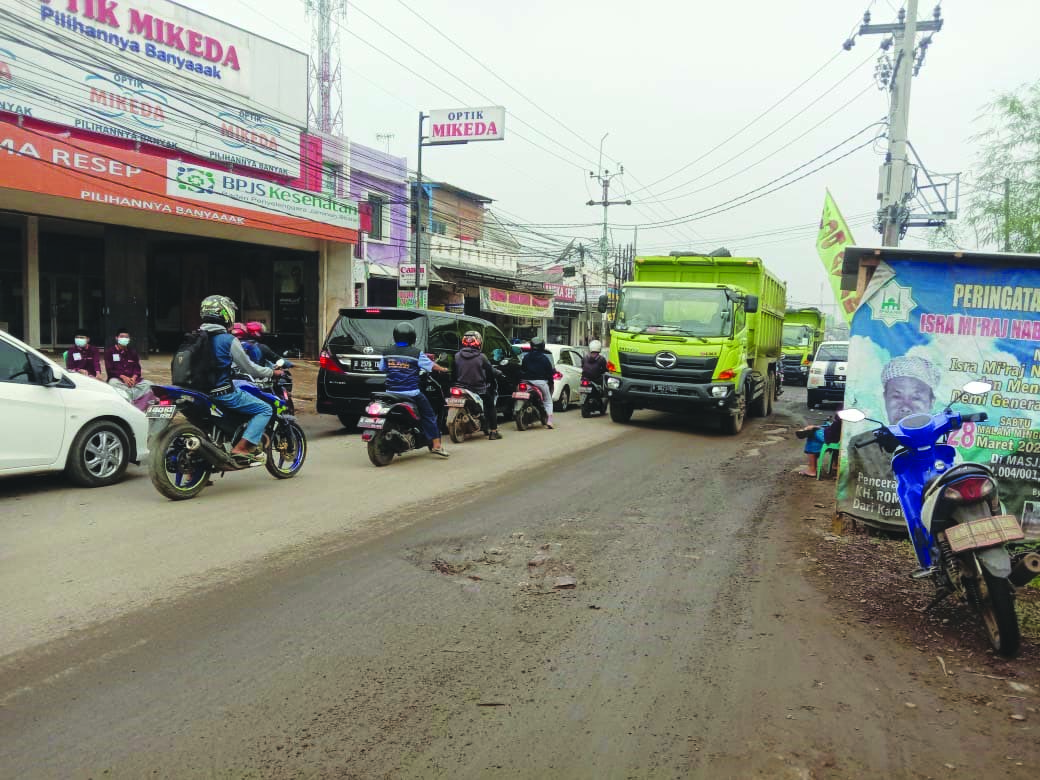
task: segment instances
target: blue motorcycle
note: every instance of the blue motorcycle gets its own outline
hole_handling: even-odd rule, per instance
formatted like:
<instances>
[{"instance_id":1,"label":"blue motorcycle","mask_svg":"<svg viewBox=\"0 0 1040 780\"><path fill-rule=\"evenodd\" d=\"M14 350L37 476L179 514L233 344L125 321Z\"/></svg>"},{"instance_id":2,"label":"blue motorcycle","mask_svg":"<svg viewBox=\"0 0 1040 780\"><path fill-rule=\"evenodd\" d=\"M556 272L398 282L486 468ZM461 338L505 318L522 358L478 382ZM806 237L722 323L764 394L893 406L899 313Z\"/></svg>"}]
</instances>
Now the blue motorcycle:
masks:
<instances>
[{"instance_id":1,"label":"blue motorcycle","mask_svg":"<svg viewBox=\"0 0 1040 780\"><path fill-rule=\"evenodd\" d=\"M240 438L248 421L247 417L218 409L207 394L181 387L156 385L151 388L158 400L148 407L151 481L161 494L172 500L192 499L211 483L210 477L213 472L224 473L258 467L259 462L243 467L230 454L235 442ZM291 412L291 378L274 379L269 393L252 382L235 379L234 384L243 391L271 405L274 412L264 432L261 447L265 456L264 465L272 476L279 479L293 478L301 470L307 453L306 436Z\"/></svg>"},{"instance_id":2,"label":"blue motorcycle","mask_svg":"<svg viewBox=\"0 0 1040 780\"><path fill-rule=\"evenodd\" d=\"M870 440L854 443L854 447L878 446L892 456L892 468L898 484L897 494L920 567L911 576L916 579L932 579L937 591L929 609L953 594L971 606L981 617L993 649L1001 655L1011 657L1019 652L1020 634L1014 601L1014 584L1023 585L1035 576L1035 553L1019 554L1013 561L1006 544L1023 539L1023 532L1016 517L1002 513L996 480L990 468L978 463L956 463L956 448L945 443L947 434L960 429L964 423L986 421L986 413L961 414L948 408L935 415L913 414L890 426L866 417L860 410L848 409L837 413L842 420L853 423L868 420L879 424ZM975 396L991 390L987 383L970 383L964 391Z\"/></svg>"}]
</instances>

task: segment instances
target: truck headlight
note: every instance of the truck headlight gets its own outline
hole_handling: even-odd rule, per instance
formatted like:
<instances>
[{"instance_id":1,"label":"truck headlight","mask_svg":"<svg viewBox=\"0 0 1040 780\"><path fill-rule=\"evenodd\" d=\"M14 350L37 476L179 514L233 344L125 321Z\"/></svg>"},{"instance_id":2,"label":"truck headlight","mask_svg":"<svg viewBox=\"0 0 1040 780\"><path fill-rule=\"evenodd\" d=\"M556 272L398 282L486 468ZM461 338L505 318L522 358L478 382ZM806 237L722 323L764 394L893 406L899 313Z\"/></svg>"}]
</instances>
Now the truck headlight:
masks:
<instances>
[{"instance_id":1,"label":"truck headlight","mask_svg":"<svg viewBox=\"0 0 1040 780\"><path fill-rule=\"evenodd\" d=\"M620 379L613 377L608 377L606 381L606 385L608 389L618 389L621 385Z\"/></svg>"},{"instance_id":2,"label":"truck headlight","mask_svg":"<svg viewBox=\"0 0 1040 780\"><path fill-rule=\"evenodd\" d=\"M712 397L717 398L723 398L727 396L729 392L730 388L728 385L716 385L711 388L711 393Z\"/></svg>"}]
</instances>

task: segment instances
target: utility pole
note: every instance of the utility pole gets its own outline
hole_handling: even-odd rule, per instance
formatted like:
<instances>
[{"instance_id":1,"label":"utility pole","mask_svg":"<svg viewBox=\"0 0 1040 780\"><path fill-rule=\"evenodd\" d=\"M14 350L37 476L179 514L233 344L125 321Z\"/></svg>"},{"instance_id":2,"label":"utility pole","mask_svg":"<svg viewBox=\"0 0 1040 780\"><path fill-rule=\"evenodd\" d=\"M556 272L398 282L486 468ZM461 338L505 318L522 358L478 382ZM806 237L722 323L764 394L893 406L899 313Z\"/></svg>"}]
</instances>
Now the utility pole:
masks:
<instances>
[{"instance_id":1,"label":"utility pole","mask_svg":"<svg viewBox=\"0 0 1040 780\"><path fill-rule=\"evenodd\" d=\"M888 85L891 96L888 129L889 149L880 173L879 218L883 246L897 246L909 220L908 203L912 194L914 181L914 169L908 159L908 131L910 100L912 78L918 72L931 37L922 42L919 53L917 49L917 32L938 32L942 27L941 10L939 6L934 9L932 22L917 20L918 0L907 0L906 8L899 10L897 23L871 25L869 11L864 14L864 22L859 31L860 35L876 34L891 35L880 45L883 50L893 49L895 59ZM845 48L850 49L853 44L851 40L846 42Z\"/></svg>"},{"instance_id":2,"label":"utility pole","mask_svg":"<svg viewBox=\"0 0 1040 780\"><path fill-rule=\"evenodd\" d=\"M585 248L583 244L579 244L579 254L580 258L582 275L583 295L585 303L585 333L586 343L591 340L591 314L587 286L587 276L585 266Z\"/></svg>"},{"instance_id":3,"label":"utility pole","mask_svg":"<svg viewBox=\"0 0 1040 780\"><path fill-rule=\"evenodd\" d=\"M603 211L602 231L600 245L600 254L604 279L608 277L609 265L608 209L612 205L631 205L631 200L617 201L610 201L609 196L610 183L613 178L625 172L622 164L616 172L612 173L602 168L603 144L609 133L607 133L601 138L599 158L599 172L590 172L590 178L598 179L602 189L602 197L600 201L589 200L586 205L591 206L602 205Z\"/></svg>"}]
</instances>

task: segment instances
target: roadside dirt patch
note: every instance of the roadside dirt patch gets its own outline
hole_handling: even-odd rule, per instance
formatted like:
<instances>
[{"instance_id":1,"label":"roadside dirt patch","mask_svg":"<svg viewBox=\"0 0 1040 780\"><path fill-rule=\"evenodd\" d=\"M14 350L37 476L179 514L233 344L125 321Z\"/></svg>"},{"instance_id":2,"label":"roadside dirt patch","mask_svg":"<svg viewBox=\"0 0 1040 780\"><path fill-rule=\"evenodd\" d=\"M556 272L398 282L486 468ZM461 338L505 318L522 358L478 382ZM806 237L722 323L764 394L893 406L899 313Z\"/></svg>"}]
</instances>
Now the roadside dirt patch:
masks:
<instances>
[{"instance_id":1,"label":"roadside dirt patch","mask_svg":"<svg viewBox=\"0 0 1040 780\"><path fill-rule=\"evenodd\" d=\"M950 598L929 611L924 611L935 595L932 583L913 581L908 575L918 565L908 538L888 535L863 526L835 520L834 481L801 480L790 490L792 521L800 527L806 575L823 591L848 621L855 621L929 657L936 674L931 681L942 685L970 706L994 708L1013 720L1040 720L1040 593L1032 587L1018 590L1017 606L1023 633L1022 649L1017 659L1001 659L991 651L978 618L969 607Z\"/></svg>"}]
</instances>

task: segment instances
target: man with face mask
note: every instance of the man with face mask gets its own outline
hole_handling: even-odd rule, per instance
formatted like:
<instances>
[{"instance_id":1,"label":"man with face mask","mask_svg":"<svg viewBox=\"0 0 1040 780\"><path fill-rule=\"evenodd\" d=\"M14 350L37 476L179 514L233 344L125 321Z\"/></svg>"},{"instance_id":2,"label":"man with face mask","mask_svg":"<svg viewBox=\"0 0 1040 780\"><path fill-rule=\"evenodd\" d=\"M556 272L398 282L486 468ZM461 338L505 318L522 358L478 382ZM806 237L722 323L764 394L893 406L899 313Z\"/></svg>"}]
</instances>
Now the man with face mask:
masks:
<instances>
[{"instance_id":1,"label":"man with face mask","mask_svg":"<svg viewBox=\"0 0 1040 780\"><path fill-rule=\"evenodd\" d=\"M77 331L74 341L74 345L65 353L65 360L67 370L95 378L99 378L101 367L101 359L99 351L91 344L89 336L85 332Z\"/></svg>"},{"instance_id":2,"label":"man with face mask","mask_svg":"<svg viewBox=\"0 0 1040 780\"><path fill-rule=\"evenodd\" d=\"M139 406L151 390L151 383L143 379L138 352L131 345L131 335L124 327L117 331L115 343L105 350L105 366L108 383L122 393L134 406Z\"/></svg>"}]
</instances>

